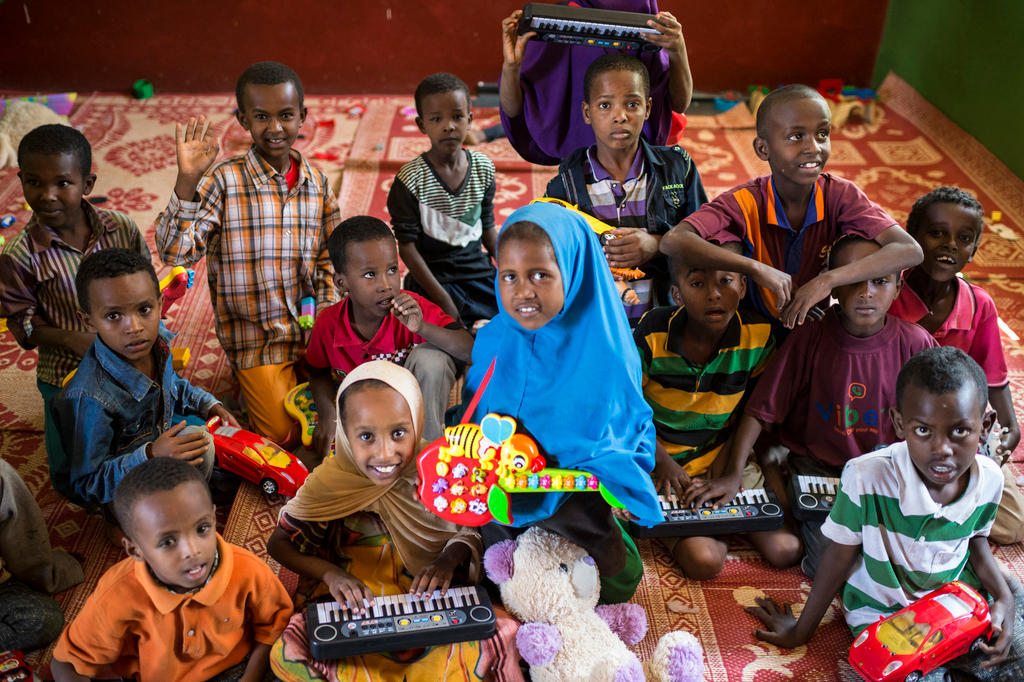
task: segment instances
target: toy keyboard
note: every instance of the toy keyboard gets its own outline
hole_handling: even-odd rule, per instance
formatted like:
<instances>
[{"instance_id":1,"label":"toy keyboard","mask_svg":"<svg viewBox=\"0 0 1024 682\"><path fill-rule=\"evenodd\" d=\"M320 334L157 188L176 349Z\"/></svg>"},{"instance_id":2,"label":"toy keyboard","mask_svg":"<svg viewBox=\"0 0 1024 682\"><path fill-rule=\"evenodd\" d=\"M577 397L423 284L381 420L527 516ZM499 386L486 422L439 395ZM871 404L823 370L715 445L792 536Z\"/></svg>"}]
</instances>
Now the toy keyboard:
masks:
<instances>
[{"instance_id":1,"label":"toy keyboard","mask_svg":"<svg viewBox=\"0 0 1024 682\"><path fill-rule=\"evenodd\" d=\"M699 508L682 507L679 498L674 494L668 496L658 495L665 521L650 528L631 523L630 532L633 536L642 538L663 537L703 536L743 532L750 532L779 529L783 524L783 513L776 496L771 490L758 488L741 491L732 501L713 510L708 503Z\"/></svg>"},{"instance_id":2,"label":"toy keyboard","mask_svg":"<svg viewBox=\"0 0 1024 682\"><path fill-rule=\"evenodd\" d=\"M496 625L495 614L486 591L480 586L450 588L442 597L439 592L419 598L406 594L376 597L364 614L354 614L344 606L334 601L313 603L306 607L306 625L313 659L330 660L361 654L408 649L448 643L486 639L494 634Z\"/></svg>"},{"instance_id":3,"label":"toy keyboard","mask_svg":"<svg viewBox=\"0 0 1024 682\"><path fill-rule=\"evenodd\" d=\"M822 522L826 519L834 503L840 478L796 475L791 477L789 484L789 494L794 516L801 521Z\"/></svg>"},{"instance_id":4,"label":"toy keyboard","mask_svg":"<svg viewBox=\"0 0 1024 682\"><path fill-rule=\"evenodd\" d=\"M630 52L657 52L660 47L645 40L645 36L659 33L647 25L647 20L654 20L654 15L648 14L529 2L524 7L518 30L520 35L534 30L537 34L535 39L550 42L573 45L610 48Z\"/></svg>"},{"instance_id":5,"label":"toy keyboard","mask_svg":"<svg viewBox=\"0 0 1024 682\"><path fill-rule=\"evenodd\" d=\"M287 413L299 422L301 429L301 440L303 445L308 448L312 445L312 437L314 429L318 421L318 415L316 405L309 387L309 383L305 382L294 387L287 395L284 402L284 406Z\"/></svg>"}]
</instances>

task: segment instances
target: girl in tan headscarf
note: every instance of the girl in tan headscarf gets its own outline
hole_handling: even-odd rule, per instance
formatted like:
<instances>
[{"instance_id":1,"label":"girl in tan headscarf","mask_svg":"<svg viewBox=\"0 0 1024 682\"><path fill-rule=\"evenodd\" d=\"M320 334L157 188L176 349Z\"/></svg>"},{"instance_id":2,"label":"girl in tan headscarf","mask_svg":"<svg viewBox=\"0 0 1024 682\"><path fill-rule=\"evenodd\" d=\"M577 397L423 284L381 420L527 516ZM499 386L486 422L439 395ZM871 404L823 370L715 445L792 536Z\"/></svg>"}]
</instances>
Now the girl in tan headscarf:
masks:
<instances>
[{"instance_id":1,"label":"girl in tan headscarf","mask_svg":"<svg viewBox=\"0 0 1024 682\"><path fill-rule=\"evenodd\" d=\"M495 659L504 659L498 635L485 642L468 642L423 650L367 655L326 662L312 661L307 648L302 604L310 598L329 592L334 599L360 609L372 597L408 593L421 594L448 587L459 570L467 581L476 582L479 573L480 541L477 531L446 522L427 510L416 495L416 470L413 459L428 444L420 440L423 418L422 398L416 380L408 370L387 361L373 361L359 366L346 377L337 394L336 455L325 460L312 472L294 499L284 505L267 549L281 564L303 577L296 600L297 612L270 655L274 672L284 680L351 679L356 672L374 680L481 680Z\"/></svg>"}]
</instances>

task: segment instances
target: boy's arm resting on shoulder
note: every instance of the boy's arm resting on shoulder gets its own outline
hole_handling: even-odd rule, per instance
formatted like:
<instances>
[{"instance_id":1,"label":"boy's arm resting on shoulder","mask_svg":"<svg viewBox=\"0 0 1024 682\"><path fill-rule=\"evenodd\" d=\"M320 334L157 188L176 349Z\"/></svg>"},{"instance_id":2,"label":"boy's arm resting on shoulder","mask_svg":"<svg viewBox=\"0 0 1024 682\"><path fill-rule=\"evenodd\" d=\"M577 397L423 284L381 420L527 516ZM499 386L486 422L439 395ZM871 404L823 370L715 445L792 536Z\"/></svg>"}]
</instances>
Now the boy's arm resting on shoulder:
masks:
<instances>
[{"instance_id":1,"label":"boy's arm resting on shoulder","mask_svg":"<svg viewBox=\"0 0 1024 682\"><path fill-rule=\"evenodd\" d=\"M665 234L660 243L660 251L667 256L680 258L685 262L711 269L725 270L748 275L758 284L769 289L775 296L779 306L784 306L789 300L792 287L792 279L790 275L753 259L743 256L704 239L690 222L683 221Z\"/></svg>"},{"instance_id":2,"label":"boy's arm resting on shoulder","mask_svg":"<svg viewBox=\"0 0 1024 682\"><path fill-rule=\"evenodd\" d=\"M980 645L980 650L988 656L982 667L989 668L1005 660L1009 653L1013 638L1015 611L1014 597L991 551L987 536L977 535L969 540L969 563L985 589L993 597L993 603L990 609L991 620L995 639L991 644L987 642Z\"/></svg>"},{"instance_id":3,"label":"boy's arm resting on shoulder","mask_svg":"<svg viewBox=\"0 0 1024 682\"><path fill-rule=\"evenodd\" d=\"M920 264L923 259L923 252L920 246L907 232L897 225L892 225L876 236L874 240L882 246L878 251L849 265L823 272L797 289L792 298L782 312L781 319L788 328L804 323L807 313L814 304L829 296L835 287L866 281L873 278L900 274L903 270Z\"/></svg>"},{"instance_id":4,"label":"boy's arm resting on shoulder","mask_svg":"<svg viewBox=\"0 0 1024 682\"><path fill-rule=\"evenodd\" d=\"M794 648L805 644L810 640L831 602L850 575L861 550L861 545L845 545L828 540L822 552L822 557L808 598L798 620L794 619L790 605L777 603L769 598L757 598L755 606L744 608L747 612L759 619L766 628L753 631L757 638L783 648Z\"/></svg>"},{"instance_id":5,"label":"boy's arm resting on shoulder","mask_svg":"<svg viewBox=\"0 0 1024 682\"><path fill-rule=\"evenodd\" d=\"M431 271L414 243L415 242L399 242L399 254L415 280L426 293L426 298L437 304L447 314L455 319L459 320L458 310L447 291L441 286Z\"/></svg>"}]
</instances>

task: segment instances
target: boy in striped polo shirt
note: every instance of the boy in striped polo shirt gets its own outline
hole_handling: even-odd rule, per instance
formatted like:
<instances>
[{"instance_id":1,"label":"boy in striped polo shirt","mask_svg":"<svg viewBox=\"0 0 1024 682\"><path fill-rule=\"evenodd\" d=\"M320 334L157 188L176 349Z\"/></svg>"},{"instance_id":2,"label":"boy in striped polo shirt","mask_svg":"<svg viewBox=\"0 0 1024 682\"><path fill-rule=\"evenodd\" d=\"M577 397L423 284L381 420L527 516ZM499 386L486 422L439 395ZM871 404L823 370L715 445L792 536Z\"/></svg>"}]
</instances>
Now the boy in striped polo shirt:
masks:
<instances>
[{"instance_id":1,"label":"boy in striped polo shirt","mask_svg":"<svg viewBox=\"0 0 1024 682\"><path fill-rule=\"evenodd\" d=\"M787 649L807 643L839 588L847 622L855 635L879 618L888 616L945 584L958 579L989 593L994 641L980 646L980 652L955 659L946 666L982 679L1024 679L1024 628L1014 629L1014 621L1024 613L1024 594L1019 581L999 568L987 541L1002 491L1002 476L995 461L978 454L979 443L992 425L992 414L986 414L988 387L983 369L960 349L934 346L917 354L906 363L897 378L897 406L890 412L898 436L907 440L851 460L845 465L836 502L821 531L829 539L807 602L798 620L794 620L790 608L762 598L746 610L764 623L767 629L755 631L756 637Z\"/></svg>"},{"instance_id":2,"label":"boy in striped polo shirt","mask_svg":"<svg viewBox=\"0 0 1024 682\"><path fill-rule=\"evenodd\" d=\"M655 468L652 473L656 487L663 496L675 493L687 504L699 496L715 502L729 502L739 490L765 487L764 477L757 465L742 458L729 467L719 455L732 434L733 416L755 378L760 374L775 347L771 324L752 310L736 310L746 290L745 278L733 272L689 267L676 258L669 261L672 297L684 305L654 308L642 317L633 333L641 357L644 397L653 409L657 435ZM727 543L712 537L667 538L668 549L687 577L698 580L712 579L721 571L728 549ZM749 533L748 538L772 565L785 568L798 562L802 552L799 538L789 529Z\"/></svg>"}]
</instances>

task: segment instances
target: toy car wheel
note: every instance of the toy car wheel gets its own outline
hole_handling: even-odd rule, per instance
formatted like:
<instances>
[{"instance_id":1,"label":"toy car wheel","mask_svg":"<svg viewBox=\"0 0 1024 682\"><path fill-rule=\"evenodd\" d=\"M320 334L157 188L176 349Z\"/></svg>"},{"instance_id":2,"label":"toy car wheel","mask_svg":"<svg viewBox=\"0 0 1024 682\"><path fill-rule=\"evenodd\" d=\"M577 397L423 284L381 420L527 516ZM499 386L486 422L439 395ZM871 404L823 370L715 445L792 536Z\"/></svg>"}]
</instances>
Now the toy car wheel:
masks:
<instances>
[{"instance_id":1,"label":"toy car wheel","mask_svg":"<svg viewBox=\"0 0 1024 682\"><path fill-rule=\"evenodd\" d=\"M973 641L969 649L970 653L975 653L979 651L982 644L986 641L984 637L979 637Z\"/></svg>"},{"instance_id":2,"label":"toy car wheel","mask_svg":"<svg viewBox=\"0 0 1024 682\"><path fill-rule=\"evenodd\" d=\"M278 491L278 487L277 483L273 480L269 478L265 478L260 481L260 486L263 491L264 492L269 495L275 495Z\"/></svg>"},{"instance_id":3,"label":"toy car wheel","mask_svg":"<svg viewBox=\"0 0 1024 682\"><path fill-rule=\"evenodd\" d=\"M921 672L917 671L910 672L905 678L905 682L919 682L922 676Z\"/></svg>"}]
</instances>

